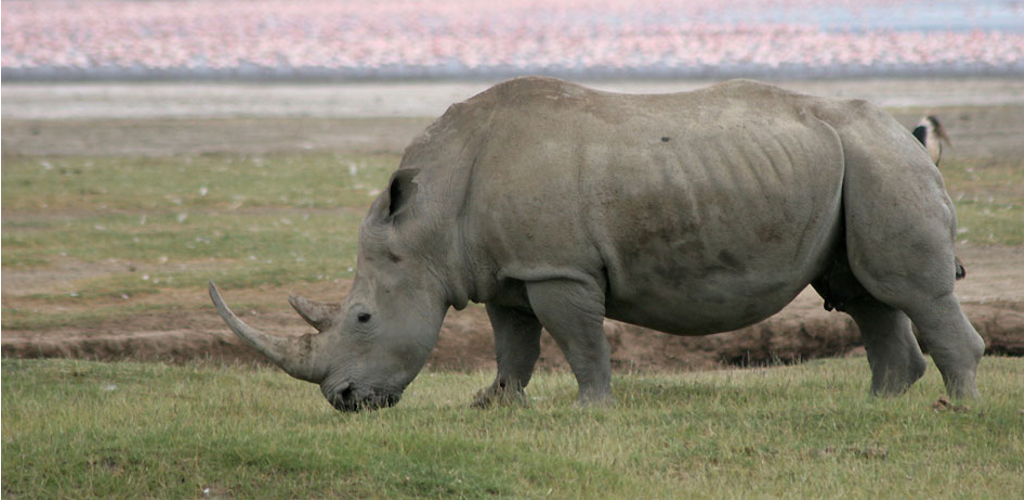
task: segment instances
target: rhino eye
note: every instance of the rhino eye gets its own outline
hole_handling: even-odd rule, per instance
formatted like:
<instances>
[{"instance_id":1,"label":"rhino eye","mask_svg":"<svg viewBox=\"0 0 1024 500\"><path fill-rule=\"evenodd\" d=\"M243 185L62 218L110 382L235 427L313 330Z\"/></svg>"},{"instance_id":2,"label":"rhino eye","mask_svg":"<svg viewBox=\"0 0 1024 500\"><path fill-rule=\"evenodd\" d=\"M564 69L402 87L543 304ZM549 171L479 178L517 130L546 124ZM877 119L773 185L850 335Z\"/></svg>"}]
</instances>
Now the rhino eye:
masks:
<instances>
[{"instance_id":1,"label":"rhino eye","mask_svg":"<svg viewBox=\"0 0 1024 500\"><path fill-rule=\"evenodd\" d=\"M365 313L359 313L357 317L357 320L361 323L365 323L369 321L371 317L372 316L368 313L363 312Z\"/></svg>"}]
</instances>

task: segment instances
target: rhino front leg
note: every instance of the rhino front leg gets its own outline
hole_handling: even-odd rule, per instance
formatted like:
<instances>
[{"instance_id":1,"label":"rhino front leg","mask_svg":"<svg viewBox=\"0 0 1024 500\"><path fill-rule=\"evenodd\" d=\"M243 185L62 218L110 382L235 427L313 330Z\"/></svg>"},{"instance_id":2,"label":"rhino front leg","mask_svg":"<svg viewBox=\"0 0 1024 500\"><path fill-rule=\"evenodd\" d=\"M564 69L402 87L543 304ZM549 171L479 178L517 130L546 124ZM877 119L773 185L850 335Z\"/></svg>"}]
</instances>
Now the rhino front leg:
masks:
<instances>
[{"instance_id":1,"label":"rhino front leg","mask_svg":"<svg viewBox=\"0 0 1024 500\"><path fill-rule=\"evenodd\" d=\"M985 349L984 341L960 309L958 299L950 293L942 297L922 300L920 305L907 307L907 313L921 332L921 336L942 376L949 395L957 399L974 399L980 397L976 384L977 369Z\"/></svg>"},{"instance_id":2,"label":"rhino front leg","mask_svg":"<svg viewBox=\"0 0 1024 500\"><path fill-rule=\"evenodd\" d=\"M604 295L602 289L594 284L571 280L552 280L527 283L527 293L531 307L542 325L547 329L563 352L579 384L578 403L585 406L610 404L612 400L610 385L611 378L610 349L603 327L604 311Z\"/></svg>"},{"instance_id":3,"label":"rhino front leg","mask_svg":"<svg viewBox=\"0 0 1024 500\"><path fill-rule=\"evenodd\" d=\"M525 406L527 402L524 390L530 380L540 353L541 324L533 314L505 307L488 304L486 308L495 336L495 347L498 370L496 378L491 386L479 392L472 406L479 408L485 408L497 404L517 403Z\"/></svg>"}]
</instances>

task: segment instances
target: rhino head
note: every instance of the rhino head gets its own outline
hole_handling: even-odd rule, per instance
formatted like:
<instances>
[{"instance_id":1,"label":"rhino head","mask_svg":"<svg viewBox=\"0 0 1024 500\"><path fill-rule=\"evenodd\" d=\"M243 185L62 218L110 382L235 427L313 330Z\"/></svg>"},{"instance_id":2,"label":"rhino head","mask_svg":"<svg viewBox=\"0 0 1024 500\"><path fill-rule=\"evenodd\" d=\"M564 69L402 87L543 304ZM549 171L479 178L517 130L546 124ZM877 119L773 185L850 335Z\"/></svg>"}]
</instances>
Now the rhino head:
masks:
<instances>
[{"instance_id":1,"label":"rhino head","mask_svg":"<svg viewBox=\"0 0 1024 500\"><path fill-rule=\"evenodd\" d=\"M400 169L393 175L388 188L375 201L360 227L357 269L351 290L345 301L339 304L324 304L293 296L289 300L294 309L319 332L298 337L266 334L246 325L227 307L214 284L210 282L210 294L220 316L237 335L293 377L319 384L323 394L337 410L353 411L391 406L397 403L405 388L424 366L434 345L450 302L431 256L437 233L425 224L417 223L416 213L424 209L415 202L417 187L412 180L419 171L415 169Z\"/></svg>"}]
</instances>

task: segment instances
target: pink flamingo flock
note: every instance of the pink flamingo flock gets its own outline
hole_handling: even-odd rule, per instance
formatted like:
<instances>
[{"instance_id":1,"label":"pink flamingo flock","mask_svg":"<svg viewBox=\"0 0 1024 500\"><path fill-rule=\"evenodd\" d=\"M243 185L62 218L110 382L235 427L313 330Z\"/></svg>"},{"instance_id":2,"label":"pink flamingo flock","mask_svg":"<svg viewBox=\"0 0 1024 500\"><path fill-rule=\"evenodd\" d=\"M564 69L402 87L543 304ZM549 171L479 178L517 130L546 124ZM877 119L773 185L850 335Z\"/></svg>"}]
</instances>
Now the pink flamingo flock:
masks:
<instances>
[{"instance_id":1,"label":"pink flamingo flock","mask_svg":"<svg viewBox=\"0 0 1024 500\"><path fill-rule=\"evenodd\" d=\"M916 14L927 20L929 2L866 0L671 0L656 2L625 0L507 0L483 3L475 0L271 1L132 1L32 2L9 0L2 3L2 70L5 78L88 77L382 77L481 76L530 73L564 74L578 76L730 76L734 75L843 76L898 74L1024 74L1024 16L1019 3L962 1L961 9L946 13L947 28L871 27L879 19L913 20ZM983 21L1000 18L998 28L971 26L971 18Z\"/></svg>"}]
</instances>

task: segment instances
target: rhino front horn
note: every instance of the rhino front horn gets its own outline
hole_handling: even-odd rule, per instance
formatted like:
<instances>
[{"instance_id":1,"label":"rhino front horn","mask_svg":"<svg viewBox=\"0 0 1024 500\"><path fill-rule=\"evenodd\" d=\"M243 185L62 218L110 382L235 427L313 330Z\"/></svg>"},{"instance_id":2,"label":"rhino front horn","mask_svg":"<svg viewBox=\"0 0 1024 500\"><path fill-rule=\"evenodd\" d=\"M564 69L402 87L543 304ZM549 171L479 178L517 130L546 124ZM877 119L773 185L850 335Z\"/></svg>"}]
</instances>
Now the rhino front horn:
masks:
<instances>
[{"instance_id":1,"label":"rhino front horn","mask_svg":"<svg viewBox=\"0 0 1024 500\"><path fill-rule=\"evenodd\" d=\"M241 339L264 355L290 375L299 379L319 384L325 377L324 371L315 360L315 335L304 335L300 337L282 337L263 333L247 325L237 317L223 301L215 284L210 280L209 285L209 294L219 314L234 333L238 335Z\"/></svg>"}]
</instances>

